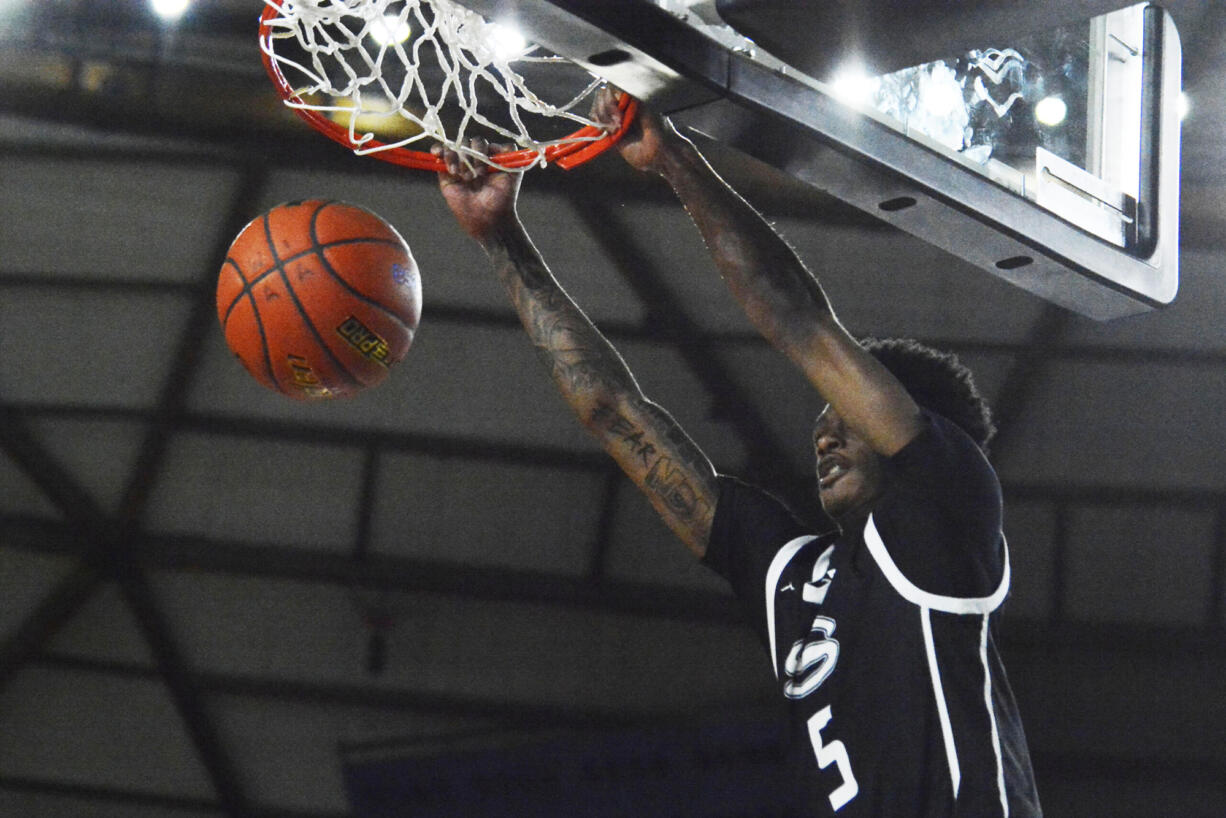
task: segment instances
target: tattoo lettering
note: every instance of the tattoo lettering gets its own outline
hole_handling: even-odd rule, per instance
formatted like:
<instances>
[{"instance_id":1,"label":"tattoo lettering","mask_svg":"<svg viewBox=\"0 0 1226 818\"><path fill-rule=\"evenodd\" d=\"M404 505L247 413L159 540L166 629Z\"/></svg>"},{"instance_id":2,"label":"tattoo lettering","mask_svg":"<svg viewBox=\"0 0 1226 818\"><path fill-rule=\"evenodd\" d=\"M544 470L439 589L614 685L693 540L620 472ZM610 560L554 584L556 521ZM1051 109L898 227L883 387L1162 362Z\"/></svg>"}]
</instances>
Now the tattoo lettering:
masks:
<instances>
[{"instance_id":1,"label":"tattoo lettering","mask_svg":"<svg viewBox=\"0 0 1226 818\"><path fill-rule=\"evenodd\" d=\"M648 469L643 482L643 487L659 495L671 511L684 518L693 519L700 515L709 505L690 482L685 466L677 463L669 456L661 454L654 445L646 440L647 432L637 426L610 406L602 403L593 410L591 418L604 429L613 434L638 457L642 466ZM670 442L678 444L678 453L685 454L691 444L684 435L669 433Z\"/></svg>"},{"instance_id":2,"label":"tattoo lettering","mask_svg":"<svg viewBox=\"0 0 1226 818\"><path fill-rule=\"evenodd\" d=\"M674 512L686 518L695 518L707 505L686 478L686 473L682 467L678 466L668 457L662 457L657 460L648 473L643 484L657 493Z\"/></svg>"},{"instance_id":3,"label":"tattoo lettering","mask_svg":"<svg viewBox=\"0 0 1226 818\"><path fill-rule=\"evenodd\" d=\"M618 436L622 443L634 453L640 460L643 466L651 466L653 456L657 450L653 444L645 440L646 432L640 429L610 406L602 403L597 406L592 413L592 420L598 422L608 431Z\"/></svg>"},{"instance_id":4,"label":"tattoo lettering","mask_svg":"<svg viewBox=\"0 0 1226 818\"><path fill-rule=\"evenodd\" d=\"M635 434L624 437L623 440L626 445L632 448L639 457L643 465L649 465L651 455L655 453L656 449L650 442L643 442L644 432L640 431Z\"/></svg>"}]
</instances>

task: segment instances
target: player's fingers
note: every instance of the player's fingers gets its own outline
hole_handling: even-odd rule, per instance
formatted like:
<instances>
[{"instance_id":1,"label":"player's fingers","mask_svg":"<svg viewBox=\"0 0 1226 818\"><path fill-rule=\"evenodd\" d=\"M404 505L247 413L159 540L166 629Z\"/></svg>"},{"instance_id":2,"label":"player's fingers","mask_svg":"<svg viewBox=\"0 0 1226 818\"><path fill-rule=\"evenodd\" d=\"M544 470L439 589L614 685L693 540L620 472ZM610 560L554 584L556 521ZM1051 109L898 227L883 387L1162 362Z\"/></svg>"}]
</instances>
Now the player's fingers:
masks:
<instances>
[{"instance_id":1,"label":"player's fingers","mask_svg":"<svg viewBox=\"0 0 1226 818\"><path fill-rule=\"evenodd\" d=\"M444 146L440 144L436 143L430 147L429 153L433 156L443 161L443 170L439 170L439 181L441 186L446 186L455 182L447 169Z\"/></svg>"},{"instance_id":2,"label":"player's fingers","mask_svg":"<svg viewBox=\"0 0 1226 818\"><path fill-rule=\"evenodd\" d=\"M604 85L598 90L593 103L592 119L607 128L614 130L620 126L621 113L617 104L620 92L614 87L609 85Z\"/></svg>"},{"instance_id":3,"label":"player's fingers","mask_svg":"<svg viewBox=\"0 0 1226 818\"><path fill-rule=\"evenodd\" d=\"M489 158L490 153L489 146L489 140L482 136L473 136L471 140L468 140L468 148L478 156ZM477 175L487 172L489 166L482 161L472 162L468 171L471 179L477 178Z\"/></svg>"},{"instance_id":4,"label":"player's fingers","mask_svg":"<svg viewBox=\"0 0 1226 818\"><path fill-rule=\"evenodd\" d=\"M625 114L621 107L619 106L618 97L614 97L610 104L609 123L609 130L614 131L619 130L623 125Z\"/></svg>"},{"instance_id":5,"label":"player's fingers","mask_svg":"<svg viewBox=\"0 0 1226 818\"><path fill-rule=\"evenodd\" d=\"M450 148L446 148L441 155L448 174L460 181L464 181L466 178L464 172L465 163L463 162L459 152Z\"/></svg>"},{"instance_id":6,"label":"player's fingers","mask_svg":"<svg viewBox=\"0 0 1226 818\"><path fill-rule=\"evenodd\" d=\"M441 144L436 143L429 149L432 155L442 160L443 170L439 171L439 182L441 187L446 187L460 181L456 174L458 162L455 151Z\"/></svg>"}]
</instances>

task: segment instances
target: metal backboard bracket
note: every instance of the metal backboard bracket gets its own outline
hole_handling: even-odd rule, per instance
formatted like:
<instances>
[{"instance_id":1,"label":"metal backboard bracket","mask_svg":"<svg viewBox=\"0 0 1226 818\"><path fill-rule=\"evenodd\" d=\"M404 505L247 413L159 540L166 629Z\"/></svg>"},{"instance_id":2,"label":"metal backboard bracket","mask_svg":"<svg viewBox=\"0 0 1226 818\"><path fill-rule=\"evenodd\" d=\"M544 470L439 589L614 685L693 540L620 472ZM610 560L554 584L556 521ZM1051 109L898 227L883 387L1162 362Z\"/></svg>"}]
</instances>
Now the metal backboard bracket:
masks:
<instances>
[{"instance_id":1,"label":"metal backboard bracket","mask_svg":"<svg viewBox=\"0 0 1226 818\"><path fill-rule=\"evenodd\" d=\"M1101 321L1171 304L1178 287L1178 237L1181 56L1179 38L1170 15L1157 6L1144 6L1144 87L1137 93L1141 114L1136 196L1123 209L1134 222L1113 242L1100 224L1079 218L1072 210L1059 215L1032 196L1022 195L1004 174L991 172L876 111L842 102L834 87L807 76L767 54L708 14L704 6L677 0L461 0L488 18L515 24L533 41L586 67L642 99L681 126L695 129L843 200L1054 303ZM757 138L764 128L781 129L788 135L786 152L780 152L776 141ZM1063 174L1064 193L1069 193L1070 172Z\"/></svg>"}]
</instances>

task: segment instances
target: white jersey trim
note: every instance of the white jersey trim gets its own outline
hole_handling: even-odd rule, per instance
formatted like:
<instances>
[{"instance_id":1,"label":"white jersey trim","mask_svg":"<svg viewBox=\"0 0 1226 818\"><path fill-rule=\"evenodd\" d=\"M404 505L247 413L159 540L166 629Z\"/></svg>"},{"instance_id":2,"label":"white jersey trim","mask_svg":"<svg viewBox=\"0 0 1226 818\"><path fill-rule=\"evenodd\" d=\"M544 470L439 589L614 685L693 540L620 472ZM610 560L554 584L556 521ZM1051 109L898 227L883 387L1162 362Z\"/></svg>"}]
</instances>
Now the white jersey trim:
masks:
<instances>
[{"instance_id":1,"label":"white jersey trim","mask_svg":"<svg viewBox=\"0 0 1226 818\"><path fill-rule=\"evenodd\" d=\"M877 529L872 514L865 524L864 537L867 548L895 591L908 601L922 608L927 608L947 613L962 614L982 614L991 613L1002 603L1008 592L1010 583L1010 570L1008 548L1002 536L1004 567L1001 582L991 595L984 597L959 597L939 595L922 590L908 580L893 560Z\"/></svg>"},{"instance_id":2,"label":"white jersey trim","mask_svg":"<svg viewBox=\"0 0 1226 818\"><path fill-rule=\"evenodd\" d=\"M779 678L779 670L777 660L775 620L775 600L778 582L783 571L794 556L803 546L816 539L818 535L806 535L794 539L785 544L775 555L766 574L765 589L766 618L770 647L770 660L777 679Z\"/></svg>"},{"instance_id":3,"label":"white jersey trim","mask_svg":"<svg viewBox=\"0 0 1226 818\"><path fill-rule=\"evenodd\" d=\"M1008 818L1009 811L998 725L992 699L992 681L987 649L988 643L989 615L984 614L980 637L980 656L983 667L984 677L984 698L991 726L991 736L997 771L997 784L1004 818Z\"/></svg>"},{"instance_id":4,"label":"white jersey trim","mask_svg":"<svg viewBox=\"0 0 1226 818\"><path fill-rule=\"evenodd\" d=\"M938 714L951 781L953 797L956 803L960 788L960 768L952 726L940 673L931 623L931 608L920 607L921 625L934 698ZM988 640L989 615L985 613L982 618L979 646L979 654L984 676L984 701L990 724L990 732L996 768L996 780L1003 817L1008 818L1009 811L998 725L992 700L992 680L987 650Z\"/></svg>"},{"instance_id":5,"label":"white jersey trim","mask_svg":"<svg viewBox=\"0 0 1226 818\"><path fill-rule=\"evenodd\" d=\"M954 738L952 725L945 696L936 654L931 622L931 610L926 607L920 607L921 625L929 670L951 779L953 799L956 802L960 787L960 767Z\"/></svg>"}]
</instances>

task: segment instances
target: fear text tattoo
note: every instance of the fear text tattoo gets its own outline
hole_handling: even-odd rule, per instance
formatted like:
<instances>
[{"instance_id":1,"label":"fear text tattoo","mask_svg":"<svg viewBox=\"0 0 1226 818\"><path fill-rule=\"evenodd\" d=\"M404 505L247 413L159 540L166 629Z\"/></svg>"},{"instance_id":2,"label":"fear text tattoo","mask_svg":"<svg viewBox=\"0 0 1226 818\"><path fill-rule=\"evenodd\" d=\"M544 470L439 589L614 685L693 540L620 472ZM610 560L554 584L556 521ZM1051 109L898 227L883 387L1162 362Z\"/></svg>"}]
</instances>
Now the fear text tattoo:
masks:
<instances>
[{"instance_id":1,"label":"fear text tattoo","mask_svg":"<svg viewBox=\"0 0 1226 818\"><path fill-rule=\"evenodd\" d=\"M661 449L648 440L648 433L607 404L598 404L592 413L592 421L616 438L631 454L645 472L642 482L643 488L660 499L670 511L685 520L696 520L712 511L704 493L692 483L692 476L709 469L692 443L658 407L648 409L668 419L667 445Z\"/></svg>"}]
</instances>

